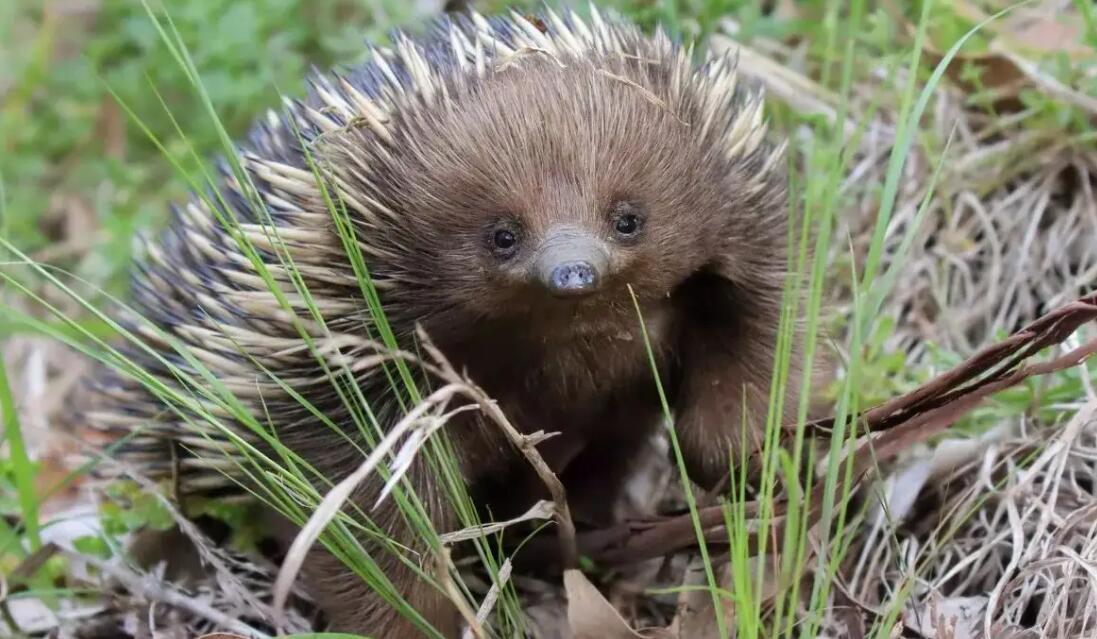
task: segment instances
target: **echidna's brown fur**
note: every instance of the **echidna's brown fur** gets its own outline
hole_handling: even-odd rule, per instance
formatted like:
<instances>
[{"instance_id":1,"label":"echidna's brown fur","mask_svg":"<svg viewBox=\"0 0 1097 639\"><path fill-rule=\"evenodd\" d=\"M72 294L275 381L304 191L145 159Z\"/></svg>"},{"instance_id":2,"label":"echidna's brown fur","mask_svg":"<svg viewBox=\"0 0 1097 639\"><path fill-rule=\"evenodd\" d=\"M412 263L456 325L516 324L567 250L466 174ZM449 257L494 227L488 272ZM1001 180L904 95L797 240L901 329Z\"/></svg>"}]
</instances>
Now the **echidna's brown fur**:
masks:
<instances>
[{"instance_id":1,"label":"echidna's brown fur","mask_svg":"<svg viewBox=\"0 0 1097 639\"><path fill-rule=\"evenodd\" d=\"M146 245L135 287L136 310L179 343L277 437L334 482L358 466L365 445L329 372L348 365L382 428L401 414L385 376L370 361L376 331L354 269L329 213L327 196L346 206L363 255L398 341L410 348L416 324L496 399L522 431L561 432L540 447L547 460L562 476L577 509L592 519L605 512L639 443L660 423L660 404L628 284L636 293L676 417L677 431L693 479L709 486L726 472L743 434L742 419L757 426L766 413L786 262L787 231L783 154L764 140L761 95L739 87L732 59L717 56L698 66L663 34L647 37L629 24L604 19L595 10L588 24L575 15L487 20L477 15L448 21L420 41L397 35L394 50L374 50L372 61L343 75L315 76L311 96L258 126L238 155L266 210L261 210L227 169L219 185L225 203L296 313L289 313L201 198L176 211L165 234ZM94 424L114 435L133 434L119 452L157 477L176 473L185 492L211 491L240 474L223 430L189 411L168 410L143 384L103 372L98 378ZM492 429L466 412L447 426L463 475L495 512L529 504L522 463ZM419 634L329 556L310 561L309 583L338 628L391 639ZM599 292L565 301L549 296L530 275L528 254L561 228L584 235L608 256ZM423 585L405 565L378 551L377 558L398 590L432 621L453 632L452 613L437 590ZM127 351L155 380L180 388L171 368L196 372L155 330L134 328L163 360L135 346ZM439 531L457 522L423 461L408 473ZM491 254L486 239L501 219L520 229L523 245L509 262ZM608 214L623 202L644 215L642 231L628 243L614 237ZM392 538L414 547L416 538L389 499L373 518ZM284 261L290 257L322 318L313 316ZM213 417L228 418L218 402L187 390ZM353 499L372 507L380 482L369 483ZM237 437L269 451L254 433L236 427ZM314 176L314 167L333 189L325 195ZM306 140L313 162L307 162L297 137Z\"/></svg>"}]
</instances>

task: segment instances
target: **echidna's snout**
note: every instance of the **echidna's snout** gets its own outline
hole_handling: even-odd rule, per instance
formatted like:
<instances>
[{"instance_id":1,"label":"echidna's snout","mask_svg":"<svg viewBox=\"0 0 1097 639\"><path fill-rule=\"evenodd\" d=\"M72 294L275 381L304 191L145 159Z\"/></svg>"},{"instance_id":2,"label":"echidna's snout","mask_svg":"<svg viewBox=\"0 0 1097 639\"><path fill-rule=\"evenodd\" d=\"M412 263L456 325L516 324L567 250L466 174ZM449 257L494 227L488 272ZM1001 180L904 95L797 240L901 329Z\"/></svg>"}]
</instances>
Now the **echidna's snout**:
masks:
<instances>
[{"instance_id":1,"label":"echidna's snout","mask_svg":"<svg viewBox=\"0 0 1097 639\"><path fill-rule=\"evenodd\" d=\"M562 263L553 269L550 276L550 287L554 293L564 295L581 294L593 289L597 286L598 275L596 270L590 263L583 261Z\"/></svg>"},{"instance_id":2,"label":"echidna's snout","mask_svg":"<svg viewBox=\"0 0 1097 639\"><path fill-rule=\"evenodd\" d=\"M608 266L608 257L603 246L597 239L580 230L572 229L562 229L552 233L542 244L535 261L535 277L554 295L560 297L573 297L591 294L599 289L605 277Z\"/></svg>"}]
</instances>

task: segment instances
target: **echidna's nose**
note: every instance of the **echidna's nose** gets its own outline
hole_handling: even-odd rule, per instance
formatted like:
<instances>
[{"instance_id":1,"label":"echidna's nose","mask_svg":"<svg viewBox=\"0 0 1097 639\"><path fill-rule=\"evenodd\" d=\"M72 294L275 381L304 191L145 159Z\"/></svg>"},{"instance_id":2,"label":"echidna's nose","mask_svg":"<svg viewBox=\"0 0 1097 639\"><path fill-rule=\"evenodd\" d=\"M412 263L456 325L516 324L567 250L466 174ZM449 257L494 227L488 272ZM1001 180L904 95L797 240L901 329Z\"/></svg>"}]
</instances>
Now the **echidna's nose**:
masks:
<instances>
[{"instance_id":1,"label":"echidna's nose","mask_svg":"<svg viewBox=\"0 0 1097 639\"><path fill-rule=\"evenodd\" d=\"M533 270L531 274L553 296L570 298L591 294L601 287L608 271L608 257L605 249L599 240L581 229L566 227L555 229L547 234L532 264Z\"/></svg>"},{"instance_id":2,"label":"echidna's nose","mask_svg":"<svg viewBox=\"0 0 1097 639\"><path fill-rule=\"evenodd\" d=\"M552 271L550 277L550 288L555 295L565 296L583 295L597 288L598 273L588 261L573 261L557 265Z\"/></svg>"}]
</instances>

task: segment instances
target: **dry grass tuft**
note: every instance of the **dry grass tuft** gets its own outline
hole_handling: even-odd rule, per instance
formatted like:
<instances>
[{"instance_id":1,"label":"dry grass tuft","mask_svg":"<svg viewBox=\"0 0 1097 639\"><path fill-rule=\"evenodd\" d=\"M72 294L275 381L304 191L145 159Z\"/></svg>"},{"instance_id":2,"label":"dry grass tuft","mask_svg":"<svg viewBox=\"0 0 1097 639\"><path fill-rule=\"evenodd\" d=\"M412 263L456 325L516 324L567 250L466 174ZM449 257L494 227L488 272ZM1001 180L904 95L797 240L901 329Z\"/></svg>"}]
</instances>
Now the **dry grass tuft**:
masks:
<instances>
[{"instance_id":1,"label":"dry grass tuft","mask_svg":"<svg viewBox=\"0 0 1097 639\"><path fill-rule=\"evenodd\" d=\"M1093 569L1097 548L1094 515L1097 510L1097 456L1097 396L1091 396L1065 425L1020 424L1002 428L977 441L954 441L941 444L935 451L915 456L890 478L889 495L894 508L859 539L844 570L844 590L866 613L877 609L912 581L912 597L905 609L905 623L928 637L973 637L1025 631L1020 636L1059 638L1090 636L1097 627L1097 574ZM942 615L952 628L943 635Z\"/></svg>"},{"instance_id":2,"label":"dry grass tuft","mask_svg":"<svg viewBox=\"0 0 1097 639\"><path fill-rule=\"evenodd\" d=\"M952 145L944 159L912 155L889 232L888 255L894 254L907 229L912 227L937 161L943 163L940 179L925 221L895 287L888 311L897 318L899 342L917 359L928 343L963 355L1085 292L1097 274L1097 199L1093 196L1097 177L1097 153L1051 130L1026 129L1024 113L997 120L964 108L964 95L953 88L938 92L931 129L922 135L941 142L953 136ZM866 249L876 211L873 192L857 191L857 185L881 183L891 142L884 134L867 136L845 184L851 200L846 226L858 256Z\"/></svg>"},{"instance_id":3,"label":"dry grass tuft","mask_svg":"<svg viewBox=\"0 0 1097 639\"><path fill-rule=\"evenodd\" d=\"M860 636L907 587L911 594L900 623L913 636L946 639L977 637L1089 637L1097 628L1097 530L1093 519L1097 508L1097 399L1085 372L1077 375L1086 391L1038 412L1037 405L978 436L952 439L911 450L881 483L886 498L860 528L843 567L828 626L839 636ZM938 161L942 169L925 218L883 311L896 322L888 347L906 352L909 366L939 366L931 352L933 346L965 356L1092 288L1097 274L1097 153L1091 141L1070 137L1057 130L1030 126L1036 111L1024 110L992 116L970 107L970 95L955 85L940 86L919 138L936 156L917 145L907 163L886 243L884 266L890 265L915 221ZM876 85L856 87L851 121L864 124L864 132L841 190L848 200L841 222L858 259L866 253L878 208L876 185L882 184L893 142L889 131L897 116L880 94L900 96L905 80L879 71ZM792 49L771 41L763 53L753 50L741 58L756 78L793 109L834 119L833 98L794 71L798 54ZM851 291L833 290L829 300L838 318L848 317ZM834 246L832 264L848 263L848 247Z\"/></svg>"}]
</instances>

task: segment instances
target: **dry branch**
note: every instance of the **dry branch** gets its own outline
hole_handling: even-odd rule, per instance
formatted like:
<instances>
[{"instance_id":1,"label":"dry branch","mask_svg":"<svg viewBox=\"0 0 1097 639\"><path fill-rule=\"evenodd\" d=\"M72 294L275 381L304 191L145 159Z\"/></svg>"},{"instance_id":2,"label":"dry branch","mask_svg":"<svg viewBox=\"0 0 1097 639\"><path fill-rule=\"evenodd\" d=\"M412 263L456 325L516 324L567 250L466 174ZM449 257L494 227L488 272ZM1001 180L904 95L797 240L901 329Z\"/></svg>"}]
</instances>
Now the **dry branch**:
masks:
<instances>
[{"instance_id":1,"label":"dry branch","mask_svg":"<svg viewBox=\"0 0 1097 639\"><path fill-rule=\"evenodd\" d=\"M159 602L185 611L200 618L205 619L235 634L254 639L268 639L269 635L256 629L227 613L216 609L208 602L183 592L173 585L151 575L138 573L120 565L114 565L90 556L64 551L62 552L71 559L88 563L101 573L117 581L126 591L142 597L152 602Z\"/></svg>"},{"instance_id":2,"label":"dry branch","mask_svg":"<svg viewBox=\"0 0 1097 639\"><path fill-rule=\"evenodd\" d=\"M859 417L858 422L863 432L869 433L888 430L908 421L920 414L943 407L973 395L981 398L1019 383L1028 377L1058 371L1080 363L1097 348L1091 343L1055 360L1022 368L1022 362L1047 347L1062 343L1082 325L1097 318L1097 293L1092 293L1046 314L998 343L983 349L953 369L941 374L910 392L868 410ZM809 432L829 436L834 424L833 417L808 423Z\"/></svg>"}]
</instances>

